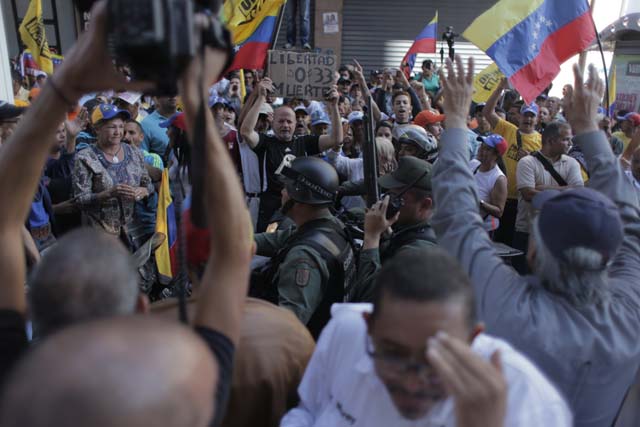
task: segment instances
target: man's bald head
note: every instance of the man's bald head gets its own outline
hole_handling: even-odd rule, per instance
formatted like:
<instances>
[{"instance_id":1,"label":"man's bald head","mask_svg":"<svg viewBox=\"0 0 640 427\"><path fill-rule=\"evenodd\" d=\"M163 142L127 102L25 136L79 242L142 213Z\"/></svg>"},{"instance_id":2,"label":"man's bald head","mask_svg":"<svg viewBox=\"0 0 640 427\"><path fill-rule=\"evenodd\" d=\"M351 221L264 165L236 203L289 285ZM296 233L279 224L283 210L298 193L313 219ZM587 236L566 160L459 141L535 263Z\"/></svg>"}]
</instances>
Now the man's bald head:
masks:
<instances>
[{"instance_id":1,"label":"man's bald head","mask_svg":"<svg viewBox=\"0 0 640 427\"><path fill-rule=\"evenodd\" d=\"M114 237L92 229L77 229L66 235L44 255L29 281L29 301L31 314L37 334L42 337L70 324L95 318L134 313L138 297L137 273L131 256L119 240Z\"/></svg>"},{"instance_id":2,"label":"man's bald head","mask_svg":"<svg viewBox=\"0 0 640 427\"><path fill-rule=\"evenodd\" d=\"M105 427L109 426L200 427L208 426L213 418L218 369L215 359L203 340L191 330L174 322L166 322L156 317L133 316L99 320L70 327L50 337L37 347L20 362L9 379L0 406L0 425L7 427L28 426L32 427L49 426L63 427L80 426Z\"/></svg>"},{"instance_id":3,"label":"man's bald head","mask_svg":"<svg viewBox=\"0 0 640 427\"><path fill-rule=\"evenodd\" d=\"M295 112L288 106L281 106L276 109L274 113L274 118L272 127L276 137L282 141L288 142L292 140L296 122Z\"/></svg>"}]
</instances>

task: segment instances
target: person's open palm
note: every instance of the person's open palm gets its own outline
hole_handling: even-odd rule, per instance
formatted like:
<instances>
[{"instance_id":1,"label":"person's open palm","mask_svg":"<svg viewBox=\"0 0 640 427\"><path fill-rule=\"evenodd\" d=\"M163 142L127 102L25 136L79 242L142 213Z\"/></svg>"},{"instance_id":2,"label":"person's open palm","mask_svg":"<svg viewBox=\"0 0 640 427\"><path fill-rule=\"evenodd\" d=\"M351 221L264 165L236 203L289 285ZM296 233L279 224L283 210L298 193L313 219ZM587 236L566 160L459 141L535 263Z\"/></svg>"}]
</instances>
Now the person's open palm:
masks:
<instances>
[{"instance_id":1,"label":"person's open palm","mask_svg":"<svg viewBox=\"0 0 640 427\"><path fill-rule=\"evenodd\" d=\"M603 80L599 78L597 71L594 65L590 64L588 68L588 78L585 84L582 71L577 64L573 66L574 78L574 84L573 88L567 87L563 105L563 110L572 128L575 135L587 132L595 131L598 129L597 122L597 115L599 106L605 91L605 85Z\"/></svg>"},{"instance_id":2,"label":"person's open palm","mask_svg":"<svg viewBox=\"0 0 640 427\"><path fill-rule=\"evenodd\" d=\"M466 73L460 55L455 55L455 70L453 64L450 59L446 59L447 76L442 70L439 74L444 96L443 107L446 113L446 124L448 128L466 128L466 120L471 102L473 93L474 67L474 61L473 57L469 57Z\"/></svg>"}]
</instances>

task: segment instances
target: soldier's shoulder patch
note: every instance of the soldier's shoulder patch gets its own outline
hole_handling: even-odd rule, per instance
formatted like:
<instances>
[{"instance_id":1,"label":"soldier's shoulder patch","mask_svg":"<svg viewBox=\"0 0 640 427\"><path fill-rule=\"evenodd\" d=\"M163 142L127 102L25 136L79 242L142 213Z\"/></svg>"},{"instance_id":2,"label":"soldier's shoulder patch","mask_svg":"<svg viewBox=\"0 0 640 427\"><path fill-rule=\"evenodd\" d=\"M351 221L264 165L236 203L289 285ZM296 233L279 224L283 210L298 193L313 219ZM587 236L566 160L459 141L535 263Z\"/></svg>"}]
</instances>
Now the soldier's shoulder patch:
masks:
<instances>
[{"instance_id":1,"label":"soldier's shoulder patch","mask_svg":"<svg viewBox=\"0 0 640 427\"><path fill-rule=\"evenodd\" d=\"M296 285L300 287L304 287L307 286L310 280L311 272L311 267L305 263L297 264L295 277Z\"/></svg>"}]
</instances>

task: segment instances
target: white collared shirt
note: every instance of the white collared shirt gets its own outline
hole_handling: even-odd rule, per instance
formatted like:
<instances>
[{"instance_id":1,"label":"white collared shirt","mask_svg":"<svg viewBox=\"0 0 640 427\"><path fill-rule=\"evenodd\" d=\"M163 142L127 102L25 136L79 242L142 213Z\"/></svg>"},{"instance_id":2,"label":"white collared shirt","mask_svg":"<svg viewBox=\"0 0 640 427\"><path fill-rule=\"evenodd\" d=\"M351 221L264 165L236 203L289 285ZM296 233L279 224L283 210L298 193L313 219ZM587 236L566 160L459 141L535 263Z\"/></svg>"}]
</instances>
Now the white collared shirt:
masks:
<instances>
[{"instance_id":1,"label":"white collared shirt","mask_svg":"<svg viewBox=\"0 0 640 427\"><path fill-rule=\"evenodd\" d=\"M288 412L281 421L280 427L392 427L455 427L454 406L453 398L449 398L434 406L425 417L418 420L406 420L398 413L384 385L376 375L372 360L365 351L366 325L362 317L363 305L342 304L332 307L333 318L322 333L298 390L301 401L298 407ZM503 368L508 385L508 400L505 426L549 426L560 427L572 425L572 416L563 398L533 364L504 341L481 333L473 342L472 349L487 360L494 351L500 349Z\"/></svg>"}]
</instances>

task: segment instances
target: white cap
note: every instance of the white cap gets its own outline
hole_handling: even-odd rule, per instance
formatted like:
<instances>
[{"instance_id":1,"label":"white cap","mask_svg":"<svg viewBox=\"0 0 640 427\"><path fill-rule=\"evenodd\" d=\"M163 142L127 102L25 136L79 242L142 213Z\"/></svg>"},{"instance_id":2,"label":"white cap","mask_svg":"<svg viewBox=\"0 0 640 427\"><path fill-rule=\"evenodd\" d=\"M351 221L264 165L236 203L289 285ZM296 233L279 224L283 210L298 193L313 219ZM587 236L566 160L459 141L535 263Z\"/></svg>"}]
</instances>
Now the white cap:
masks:
<instances>
[{"instance_id":1,"label":"white cap","mask_svg":"<svg viewBox=\"0 0 640 427\"><path fill-rule=\"evenodd\" d=\"M352 111L348 116L348 120L349 124L351 124L356 121L362 121L364 117L364 115L362 112L358 111Z\"/></svg>"},{"instance_id":2,"label":"white cap","mask_svg":"<svg viewBox=\"0 0 640 427\"><path fill-rule=\"evenodd\" d=\"M132 105L137 103L140 99L142 96L142 94L138 92L130 92L126 91L128 92L121 92L117 94L117 98L121 99L128 103Z\"/></svg>"},{"instance_id":3,"label":"white cap","mask_svg":"<svg viewBox=\"0 0 640 427\"><path fill-rule=\"evenodd\" d=\"M261 105L259 112L259 114L267 114L267 115L275 113L271 105L265 102Z\"/></svg>"}]
</instances>

